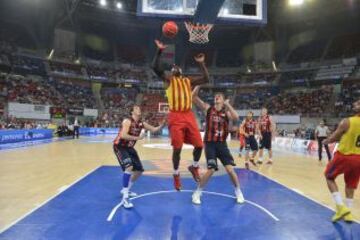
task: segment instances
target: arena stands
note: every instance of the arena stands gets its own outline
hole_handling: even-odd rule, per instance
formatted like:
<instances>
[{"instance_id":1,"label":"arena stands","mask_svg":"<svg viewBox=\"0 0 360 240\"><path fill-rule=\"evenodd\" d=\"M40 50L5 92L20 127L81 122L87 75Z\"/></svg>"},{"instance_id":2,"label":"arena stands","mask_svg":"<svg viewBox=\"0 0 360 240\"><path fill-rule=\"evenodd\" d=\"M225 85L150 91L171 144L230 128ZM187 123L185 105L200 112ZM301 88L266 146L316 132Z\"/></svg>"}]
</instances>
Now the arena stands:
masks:
<instances>
[{"instance_id":1,"label":"arena stands","mask_svg":"<svg viewBox=\"0 0 360 240\"><path fill-rule=\"evenodd\" d=\"M307 86L307 83L311 81L314 77L316 73L317 69L295 69L293 70L285 71L281 72L281 75L279 84L282 86L286 87L303 86L303 87Z\"/></svg>"},{"instance_id":2,"label":"arena stands","mask_svg":"<svg viewBox=\"0 0 360 240\"><path fill-rule=\"evenodd\" d=\"M329 105L330 100L333 95L333 86L324 86L319 89L307 91L285 92L281 92L275 96L268 99L265 104L272 114L300 114L303 116L324 116Z\"/></svg>"},{"instance_id":3,"label":"arena stands","mask_svg":"<svg viewBox=\"0 0 360 240\"><path fill-rule=\"evenodd\" d=\"M136 68L129 66L125 66L127 67L120 67L116 70L115 75L116 73L116 78L120 80L133 80L138 83L145 81L146 81L147 77L146 71L144 69L140 68Z\"/></svg>"},{"instance_id":4,"label":"arena stands","mask_svg":"<svg viewBox=\"0 0 360 240\"><path fill-rule=\"evenodd\" d=\"M261 86L272 85L277 77L278 75L278 73L269 71L265 72L260 71L260 72L249 73L245 73L242 77L241 85L250 86Z\"/></svg>"},{"instance_id":5,"label":"arena stands","mask_svg":"<svg viewBox=\"0 0 360 240\"><path fill-rule=\"evenodd\" d=\"M360 83L352 82L348 82L350 83L344 83L342 87L341 92L338 96L338 97L335 103L335 110L337 114L338 115L342 117L346 116L350 113L352 112L352 104L355 100L360 98Z\"/></svg>"},{"instance_id":6,"label":"arena stands","mask_svg":"<svg viewBox=\"0 0 360 240\"><path fill-rule=\"evenodd\" d=\"M237 97L236 95L234 106L238 109L259 109L264 106L264 105L269 98L270 100L274 93L269 89L249 89L238 93Z\"/></svg>"},{"instance_id":7,"label":"arena stands","mask_svg":"<svg viewBox=\"0 0 360 240\"><path fill-rule=\"evenodd\" d=\"M85 72L84 66L76 64L71 64L67 62L53 61L49 61L50 70L52 75L58 76L73 77L85 77Z\"/></svg>"},{"instance_id":8,"label":"arena stands","mask_svg":"<svg viewBox=\"0 0 360 240\"><path fill-rule=\"evenodd\" d=\"M74 81L70 79L62 78L50 78L49 83L60 93L62 97L66 107L77 108L90 108L92 109L97 108L95 99L89 82L84 82Z\"/></svg>"},{"instance_id":9,"label":"arena stands","mask_svg":"<svg viewBox=\"0 0 360 240\"><path fill-rule=\"evenodd\" d=\"M42 59L33 57L17 55L13 55L12 58L13 72L18 74L25 75L30 74L34 75L45 76L46 74L44 64Z\"/></svg>"},{"instance_id":10,"label":"arena stands","mask_svg":"<svg viewBox=\"0 0 360 240\"><path fill-rule=\"evenodd\" d=\"M319 70L316 75L315 80L324 80L335 79L337 80L347 78L352 74L355 68L356 64L354 63L350 63L348 64L336 64L324 66L322 66Z\"/></svg>"},{"instance_id":11,"label":"arena stands","mask_svg":"<svg viewBox=\"0 0 360 240\"><path fill-rule=\"evenodd\" d=\"M86 69L87 72L90 79L93 80L97 80L101 81L106 80L115 80L115 73L114 69L109 68L105 67L99 67L88 65Z\"/></svg>"},{"instance_id":12,"label":"arena stands","mask_svg":"<svg viewBox=\"0 0 360 240\"><path fill-rule=\"evenodd\" d=\"M134 88L116 88L106 87L101 90L101 98L105 109L103 110L101 115L96 119L96 125L103 127L105 126L110 127L118 127L124 118L129 116L129 107L135 104L136 97L138 93L138 90Z\"/></svg>"},{"instance_id":13,"label":"arena stands","mask_svg":"<svg viewBox=\"0 0 360 240\"><path fill-rule=\"evenodd\" d=\"M43 80L39 78L32 78L16 75L0 75L0 81L6 85L6 97L7 101L11 102L26 103L36 104L51 105L61 105L62 103L61 99L59 99L58 95L54 92L49 84Z\"/></svg>"}]
</instances>

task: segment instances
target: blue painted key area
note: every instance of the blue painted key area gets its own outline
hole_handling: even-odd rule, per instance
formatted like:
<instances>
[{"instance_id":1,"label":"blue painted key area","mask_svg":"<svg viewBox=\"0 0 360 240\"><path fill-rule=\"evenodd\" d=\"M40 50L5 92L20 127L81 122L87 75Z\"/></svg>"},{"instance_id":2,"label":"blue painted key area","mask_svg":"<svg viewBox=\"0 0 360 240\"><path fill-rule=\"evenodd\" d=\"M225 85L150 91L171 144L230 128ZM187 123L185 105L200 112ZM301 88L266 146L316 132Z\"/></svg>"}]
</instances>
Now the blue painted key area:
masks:
<instances>
[{"instance_id":1,"label":"blue painted key area","mask_svg":"<svg viewBox=\"0 0 360 240\"><path fill-rule=\"evenodd\" d=\"M122 199L120 195L122 174L119 167L103 167L98 169L1 234L0 239L22 239L26 240L37 239L153 239L263 239L271 240L312 239L360 239L360 225L356 223L350 224L341 222L334 224L330 221L332 211L284 187L273 181L254 172L241 169L237 169L243 192L247 202L241 205L235 203L233 189L227 176L218 176L211 179L202 198L202 205L196 206L191 203L191 191L177 192L173 190L172 177L164 178L149 176L142 176L132 189L140 195L132 200L134 207L131 211L121 207L113 211ZM183 188L187 190L194 190L195 184L191 178L183 178Z\"/></svg>"}]
</instances>

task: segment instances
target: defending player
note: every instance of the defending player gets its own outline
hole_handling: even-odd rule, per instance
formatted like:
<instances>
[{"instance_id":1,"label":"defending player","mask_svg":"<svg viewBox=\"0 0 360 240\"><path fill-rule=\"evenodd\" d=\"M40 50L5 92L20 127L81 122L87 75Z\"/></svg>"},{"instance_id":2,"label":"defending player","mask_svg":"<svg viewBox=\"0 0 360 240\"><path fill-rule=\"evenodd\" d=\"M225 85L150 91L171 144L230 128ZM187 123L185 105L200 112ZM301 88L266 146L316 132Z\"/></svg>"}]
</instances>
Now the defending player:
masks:
<instances>
[{"instance_id":1,"label":"defending player","mask_svg":"<svg viewBox=\"0 0 360 240\"><path fill-rule=\"evenodd\" d=\"M266 107L262 108L261 115L258 120L258 124L260 141L259 159L258 159L257 163L262 164L263 160L263 150L264 148L268 150L268 154L269 158L267 162L267 164L271 164L273 163L272 158L273 154L272 153L272 139L275 135L275 131L276 127L275 123L272 119L268 114L268 111Z\"/></svg>"},{"instance_id":2,"label":"defending player","mask_svg":"<svg viewBox=\"0 0 360 240\"><path fill-rule=\"evenodd\" d=\"M258 132L257 122L253 119L253 112L249 111L246 118L242 123L240 129L241 129L241 133L245 135L245 142L246 144L245 149L246 153L245 158L245 167L250 170L249 162L249 158L251 163L255 166L256 166L255 159L258 149L258 144L255 138L255 133ZM250 149L252 152L251 157L250 154Z\"/></svg>"},{"instance_id":3,"label":"defending player","mask_svg":"<svg viewBox=\"0 0 360 240\"><path fill-rule=\"evenodd\" d=\"M332 161L328 163L325 173L328 187L336 204L336 213L332 218L333 223L343 218L346 222L351 222L354 220L350 210L353 204L354 192L358 185L360 178L360 99L353 104L354 116L346 119L343 119L338 126L335 132L328 137L324 142L324 144L329 144L336 141L340 141L336 152ZM345 207L341 195L335 180L339 174L344 174L344 178L346 186L345 193L346 197L345 202Z\"/></svg>"},{"instance_id":4,"label":"defending player","mask_svg":"<svg viewBox=\"0 0 360 240\"><path fill-rule=\"evenodd\" d=\"M152 132L157 132L163 127L164 123L157 127L155 127L141 120L141 110L139 106L135 105L130 109L130 118L123 119L122 125L117 136L114 141L113 148L115 154L121 166L124 173L123 176L123 187L121 191L123 197L122 201L125 208L132 208L133 204L130 202L129 197L136 197L136 193L130 192L130 189L135 181L139 178L144 170L141 162L136 150L134 148L136 141L141 140L145 137L145 133L141 133L143 128Z\"/></svg>"},{"instance_id":5,"label":"defending player","mask_svg":"<svg viewBox=\"0 0 360 240\"><path fill-rule=\"evenodd\" d=\"M244 198L240 188L239 181L233 167L235 166L233 158L228 148L226 141L229 131L229 120L238 120L238 115L229 102L229 100L225 100L222 93L215 94L213 107L203 101L198 97L199 86L196 86L193 92L193 101L206 115L206 129L204 138L206 159L208 170L202 177L199 182L198 187L192 196L192 202L195 204L201 204L201 194L203 189L210 178L218 168L217 159L219 159L224 166L235 188L235 194L238 203L244 203Z\"/></svg>"},{"instance_id":6,"label":"defending player","mask_svg":"<svg viewBox=\"0 0 360 240\"><path fill-rule=\"evenodd\" d=\"M153 62L153 70L164 82L169 105L168 123L171 139L171 143L173 147L173 153L172 157L174 172L174 185L176 190L181 191L181 185L179 169L180 157L183 143L194 145L193 158L193 164L188 168L197 182L200 178L199 169L199 162L203 146L199 129L193 112L192 111L192 86L203 84L208 82L209 76L205 63L205 54L200 54L195 57L195 61L199 63L200 68L202 72L202 76L192 77L187 77L182 74L182 70L179 66L173 65L170 73L166 73L160 66L160 57L162 52L166 47L164 44L157 40L155 42L157 46L158 50Z\"/></svg>"}]
</instances>

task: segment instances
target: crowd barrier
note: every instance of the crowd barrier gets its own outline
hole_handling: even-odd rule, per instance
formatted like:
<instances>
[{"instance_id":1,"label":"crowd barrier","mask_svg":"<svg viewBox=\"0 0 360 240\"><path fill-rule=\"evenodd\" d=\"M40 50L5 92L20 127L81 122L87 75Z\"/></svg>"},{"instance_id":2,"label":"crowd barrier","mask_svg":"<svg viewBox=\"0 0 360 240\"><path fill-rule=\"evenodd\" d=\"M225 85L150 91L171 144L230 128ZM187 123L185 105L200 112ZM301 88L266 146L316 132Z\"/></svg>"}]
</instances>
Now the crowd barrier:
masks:
<instances>
[{"instance_id":1,"label":"crowd barrier","mask_svg":"<svg viewBox=\"0 0 360 240\"><path fill-rule=\"evenodd\" d=\"M318 142L314 140L307 140L295 138L281 137L275 137L274 141L273 142L273 146L276 148L281 148L285 150L299 150L314 151L318 151ZM333 152L335 148L336 144L335 143L333 144L329 144L329 148L331 152ZM325 151L324 148L323 151Z\"/></svg>"},{"instance_id":2,"label":"crowd barrier","mask_svg":"<svg viewBox=\"0 0 360 240\"><path fill-rule=\"evenodd\" d=\"M118 128L80 128L80 135L83 134L117 134L119 130Z\"/></svg>"},{"instance_id":3,"label":"crowd barrier","mask_svg":"<svg viewBox=\"0 0 360 240\"><path fill-rule=\"evenodd\" d=\"M0 144L3 144L21 142L38 140L51 139L53 136L53 130L49 129L34 129L30 130L0 130ZM274 137L273 144L274 148L279 148L287 150L297 150L318 151L318 145L317 141L311 140L307 140L294 138L282 137ZM118 128L80 128L80 135L99 134L118 134ZM164 128L162 132L162 136L169 136L168 128ZM329 147L330 151L333 152L336 144L330 144Z\"/></svg>"},{"instance_id":4,"label":"crowd barrier","mask_svg":"<svg viewBox=\"0 0 360 240\"><path fill-rule=\"evenodd\" d=\"M30 130L1 130L0 133L0 144L14 143L18 142L33 141L38 140L51 139L53 136L53 130L47 129L34 129Z\"/></svg>"}]
</instances>

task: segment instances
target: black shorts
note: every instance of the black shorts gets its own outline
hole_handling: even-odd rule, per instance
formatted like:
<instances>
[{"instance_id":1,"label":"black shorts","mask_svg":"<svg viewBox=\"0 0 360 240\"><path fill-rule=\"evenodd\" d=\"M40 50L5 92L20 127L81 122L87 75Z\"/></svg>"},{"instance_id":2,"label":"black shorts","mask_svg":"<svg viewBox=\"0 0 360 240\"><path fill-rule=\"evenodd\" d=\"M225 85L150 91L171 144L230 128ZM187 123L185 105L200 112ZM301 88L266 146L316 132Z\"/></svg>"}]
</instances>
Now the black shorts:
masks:
<instances>
[{"instance_id":1,"label":"black shorts","mask_svg":"<svg viewBox=\"0 0 360 240\"><path fill-rule=\"evenodd\" d=\"M121 166L123 171L125 171L125 169L131 166L133 167L133 171L138 171L142 172L145 170L144 169L141 162L139 157L135 149L131 147L123 147L115 145L113 145L113 149L116 156L120 165Z\"/></svg>"},{"instance_id":2,"label":"black shorts","mask_svg":"<svg viewBox=\"0 0 360 240\"><path fill-rule=\"evenodd\" d=\"M249 151L249 150L253 151L257 151L258 149L258 144L255 138L255 136L250 136L245 138L246 143L245 150Z\"/></svg>"},{"instance_id":3,"label":"black shorts","mask_svg":"<svg viewBox=\"0 0 360 240\"><path fill-rule=\"evenodd\" d=\"M272 144L272 136L271 132L263 132L262 135L262 139L260 141L260 147L258 148L262 149L264 148L270 150L271 150Z\"/></svg>"},{"instance_id":4,"label":"black shorts","mask_svg":"<svg viewBox=\"0 0 360 240\"><path fill-rule=\"evenodd\" d=\"M230 165L235 166L234 160L231 154L226 142L205 142L205 152L207 163L208 170L209 169L214 169L216 172L218 169L217 159L219 159L223 165L224 166Z\"/></svg>"}]
</instances>

